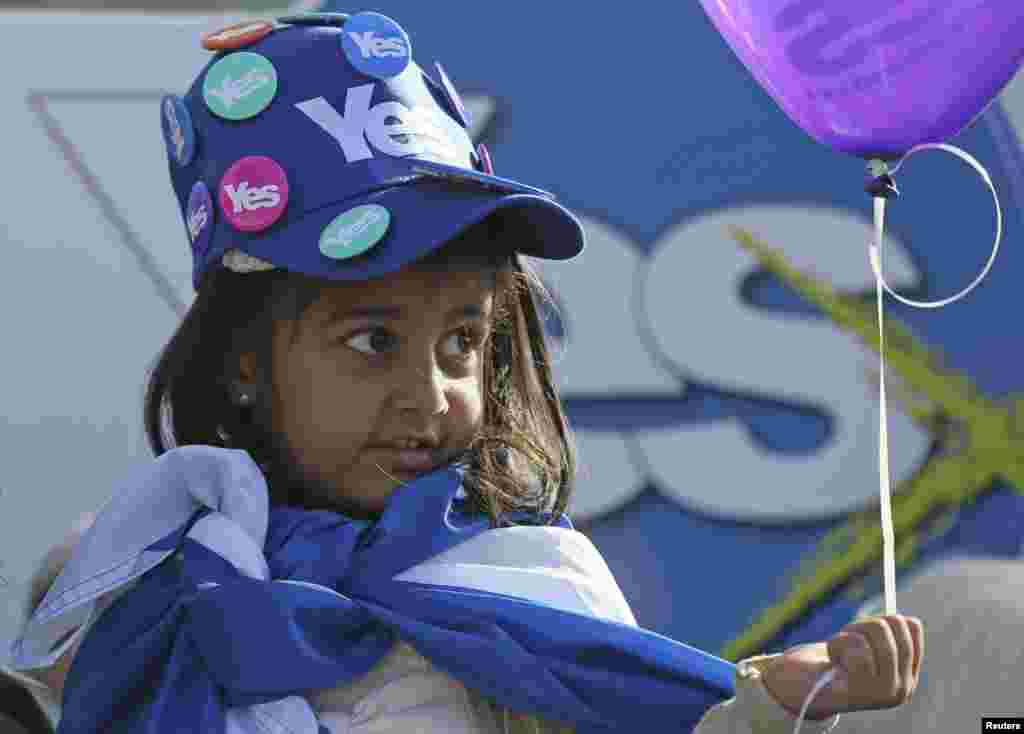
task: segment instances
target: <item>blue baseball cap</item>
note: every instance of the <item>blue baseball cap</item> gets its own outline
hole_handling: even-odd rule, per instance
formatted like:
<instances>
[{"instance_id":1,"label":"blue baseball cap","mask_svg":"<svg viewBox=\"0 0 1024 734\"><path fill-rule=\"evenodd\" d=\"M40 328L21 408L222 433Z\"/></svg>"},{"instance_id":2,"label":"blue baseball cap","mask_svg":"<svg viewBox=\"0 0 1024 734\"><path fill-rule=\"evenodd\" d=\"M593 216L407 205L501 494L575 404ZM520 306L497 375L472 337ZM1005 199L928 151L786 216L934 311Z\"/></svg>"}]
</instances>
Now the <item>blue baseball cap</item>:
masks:
<instances>
[{"instance_id":1,"label":"blue baseball cap","mask_svg":"<svg viewBox=\"0 0 1024 734\"><path fill-rule=\"evenodd\" d=\"M494 247L543 259L568 260L583 250L584 234L580 222L547 191L494 175L486 151L473 147L462 104L449 80L435 81L412 60L409 38L397 22L375 12L350 16L313 14L226 29L204 44L217 52L182 98L170 94L160 105L171 178L192 247L194 287L208 270L222 265L226 256L333 280L363 280L389 274L435 250L470 226L492 215L501 216L502 241Z\"/></svg>"}]
</instances>

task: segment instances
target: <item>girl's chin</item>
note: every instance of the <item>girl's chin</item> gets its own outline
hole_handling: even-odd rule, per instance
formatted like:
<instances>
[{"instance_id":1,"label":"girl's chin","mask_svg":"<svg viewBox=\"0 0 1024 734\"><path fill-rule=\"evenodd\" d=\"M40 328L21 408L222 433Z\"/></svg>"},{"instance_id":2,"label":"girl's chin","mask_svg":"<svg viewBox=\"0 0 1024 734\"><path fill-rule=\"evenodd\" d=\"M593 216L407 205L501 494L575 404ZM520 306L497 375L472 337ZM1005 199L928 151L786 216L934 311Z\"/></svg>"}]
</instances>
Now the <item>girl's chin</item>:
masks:
<instances>
[{"instance_id":1,"label":"girl's chin","mask_svg":"<svg viewBox=\"0 0 1024 734\"><path fill-rule=\"evenodd\" d=\"M340 513L355 519L377 519L384 512L393 493L404 485L409 483L429 472L388 471L382 472L377 466L371 466L357 476L352 471L347 471L343 483L337 480L325 483L321 490L321 496L326 495L313 509L321 509Z\"/></svg>"},{"instance_id":2,"label":"girl's chin","mask_svg":"<svg viewBox=\"0 0 1024 734\"><path fill-rule=\"evenodd\" d=\"M374 473L364 481L361 488L350 490L346 499L347 504L359 510L364 516L370 514L379 516L386 508L393 493L405 484L415 479L416 474L408 475L389 472L390 476L384 476L374 469ZM358 496L354 492L359 492Z\"/></svg>"}]
</instances>

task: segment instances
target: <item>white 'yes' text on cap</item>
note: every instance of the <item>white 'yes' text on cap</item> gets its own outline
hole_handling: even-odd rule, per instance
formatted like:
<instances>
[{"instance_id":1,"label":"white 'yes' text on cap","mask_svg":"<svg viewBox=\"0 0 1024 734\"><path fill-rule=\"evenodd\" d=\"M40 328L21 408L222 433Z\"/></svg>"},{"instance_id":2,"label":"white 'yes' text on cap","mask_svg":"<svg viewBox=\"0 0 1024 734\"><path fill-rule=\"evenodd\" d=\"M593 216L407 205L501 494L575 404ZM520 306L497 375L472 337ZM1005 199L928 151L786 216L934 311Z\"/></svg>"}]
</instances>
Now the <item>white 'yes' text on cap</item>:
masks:
<instances>
[{"instance_id":1,"label":"white 'yes' text on cap","mask_svg":"<svg viewBox=\"0 0 1024 734\"><path fill-rule=\"evenodd\" d=\"M371 83L346 89L344 116L322 96L296 103L296 107L338 142L348 163L374 158L374 154L367 142L382 153L398 157L428 153L444 161L453 162L457 156L456 147L440 126L430 119L431 110L421 107L410 108L397 101L383 101L371 107L370 102L375 85ZM394 124L386 124L390 117L399 120Z\"/></svg>"},{"instance_id":2,"label":"white 'yes' text on cap","mask_svg":"<svg viewBox=\"0 0 1024 734\"><path fill-rule=\"evenodd\" d=\"M225 184L224 189L231 200L235 214L239 214L245 211L252 211L262 208L273 208L280 204L281 199L278 185L270 184L260 187L259 186L250 188L248 182L243 181L238 184L237 188L231 184Z\"/></svg>"}]
</instances>

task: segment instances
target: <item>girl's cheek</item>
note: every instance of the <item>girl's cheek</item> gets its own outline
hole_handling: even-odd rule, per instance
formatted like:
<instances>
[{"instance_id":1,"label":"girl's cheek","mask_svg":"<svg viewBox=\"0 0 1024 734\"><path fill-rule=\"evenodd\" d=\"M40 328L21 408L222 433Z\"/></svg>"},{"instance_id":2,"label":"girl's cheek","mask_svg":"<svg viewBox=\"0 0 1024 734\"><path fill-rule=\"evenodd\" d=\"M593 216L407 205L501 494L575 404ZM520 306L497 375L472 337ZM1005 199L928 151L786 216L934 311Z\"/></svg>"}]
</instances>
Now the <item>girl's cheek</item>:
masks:
<instances>
[{"instance_id":1,"label":"girl's cheek","mask_svg":"<svg viewBox=\"0 0 1024 734\"><path fill-rule=\"evenodd\" d=\"M450 409L451 417L463 421L471 428L476 428L482 420L483 414L483 404L482 381L470 381L455 392L454 398L451 402Z\"/></svg>"}]
</instances>

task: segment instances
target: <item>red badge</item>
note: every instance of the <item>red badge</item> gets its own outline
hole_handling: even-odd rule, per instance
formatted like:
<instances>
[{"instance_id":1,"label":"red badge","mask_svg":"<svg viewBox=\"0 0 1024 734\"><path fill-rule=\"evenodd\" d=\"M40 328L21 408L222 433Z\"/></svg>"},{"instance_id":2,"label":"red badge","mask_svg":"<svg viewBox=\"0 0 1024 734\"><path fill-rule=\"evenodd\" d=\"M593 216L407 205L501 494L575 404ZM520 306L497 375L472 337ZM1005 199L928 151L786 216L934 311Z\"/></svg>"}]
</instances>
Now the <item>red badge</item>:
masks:
<instances>
[{"instance_id":1,"label":"red badge","mask_svg":"<svg viewBox=\"0 0 1024 734\"><path fill-rule=\"evenodd\" d=\"M208 50L217 51L234 50L248 46L262 39L274 30L275 26L272 22L265 20L257 20L235 24L219 30L215 32L202 35L202 47Z\"/></svg>"}]
</instances>

